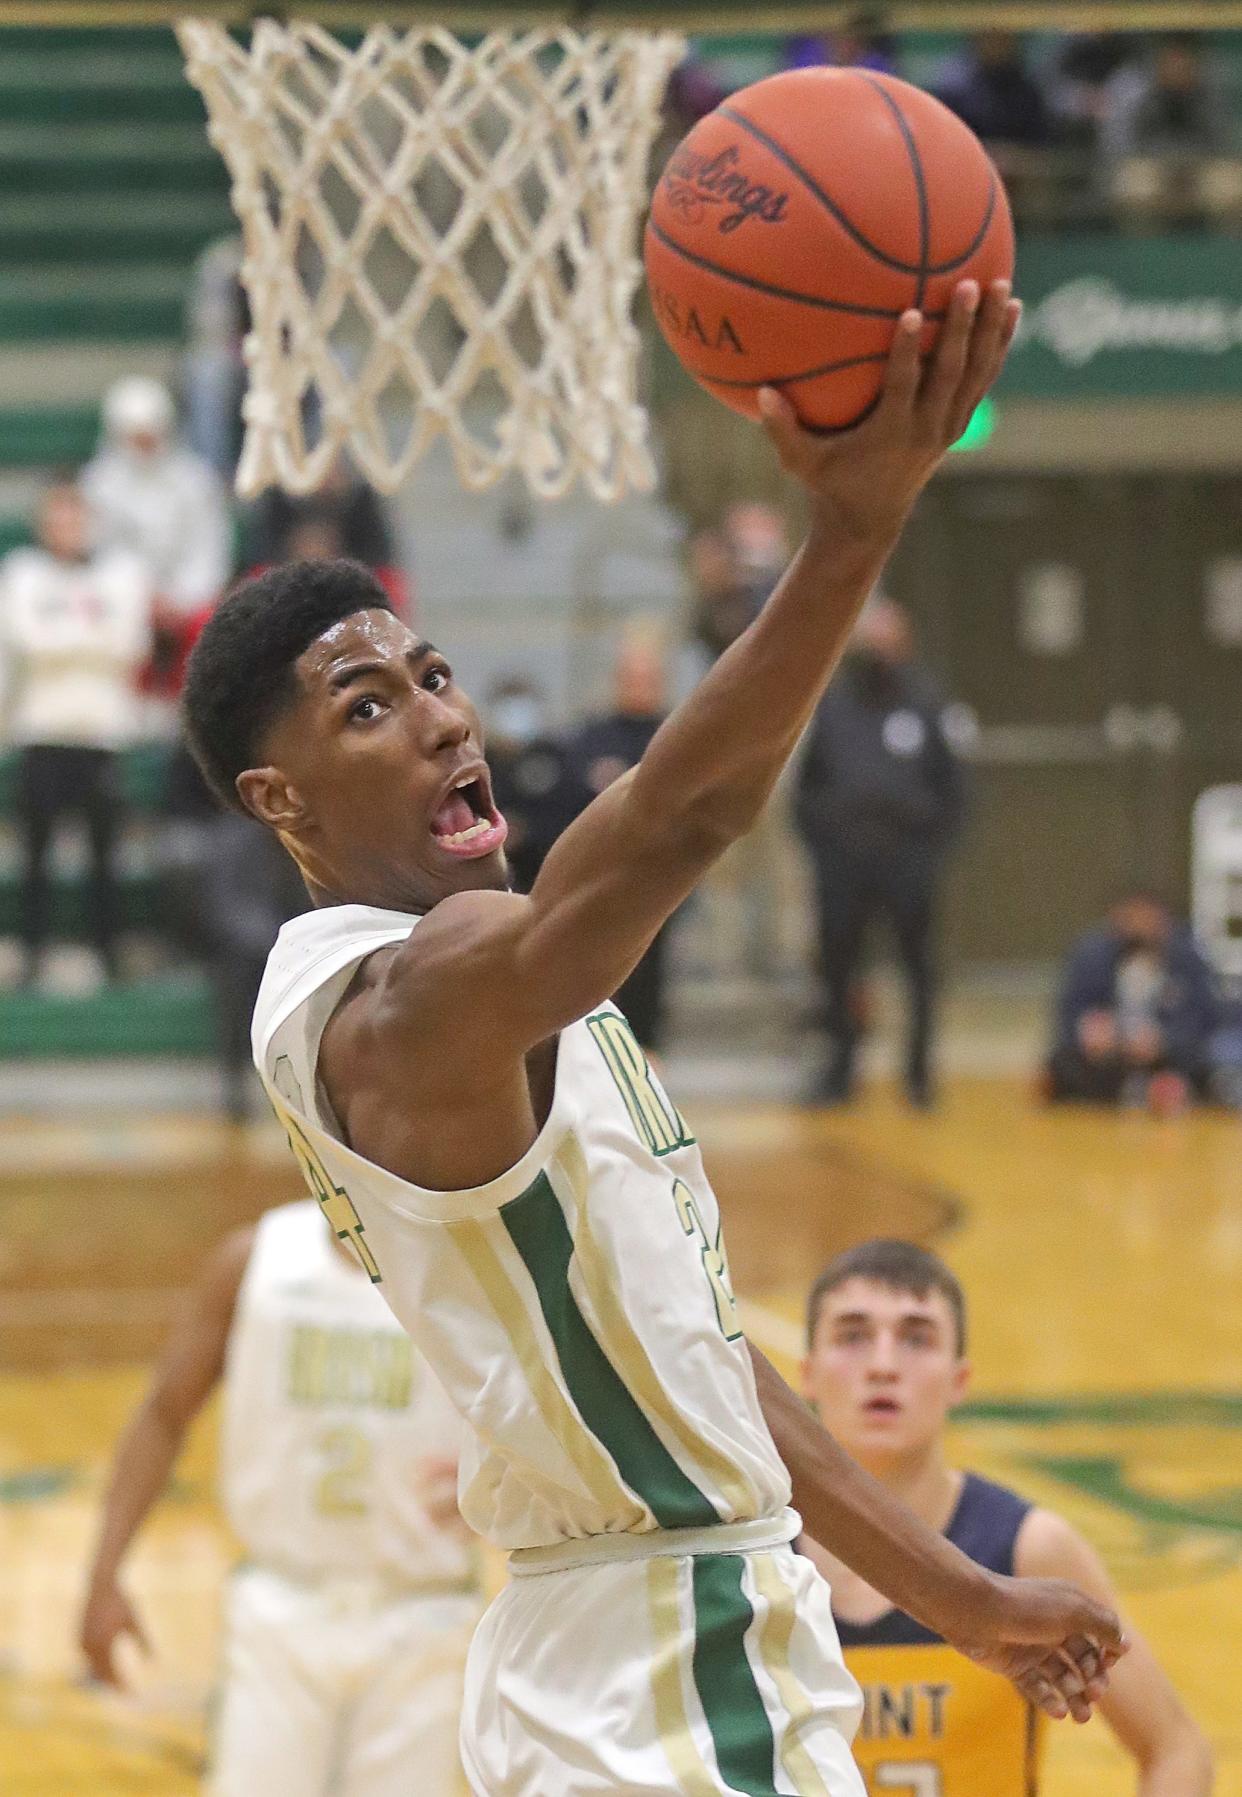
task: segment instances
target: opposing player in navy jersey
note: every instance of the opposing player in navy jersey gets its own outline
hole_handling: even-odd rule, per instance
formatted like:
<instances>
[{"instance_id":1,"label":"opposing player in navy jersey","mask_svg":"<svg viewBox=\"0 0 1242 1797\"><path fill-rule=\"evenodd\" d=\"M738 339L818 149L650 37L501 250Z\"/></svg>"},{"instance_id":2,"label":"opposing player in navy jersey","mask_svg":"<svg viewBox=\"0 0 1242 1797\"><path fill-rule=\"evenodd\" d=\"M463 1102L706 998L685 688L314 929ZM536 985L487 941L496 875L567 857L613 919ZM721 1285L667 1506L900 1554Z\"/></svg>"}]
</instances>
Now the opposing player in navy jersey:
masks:
<instances>
[{"instance_id":1,"label":"opposing player in navy jersey","mask_svg":"<svg viewBox=\"0 0 1242 1797\"><path fill-rule=\"evenodd\" d=\"M968 1388L965 1302L957 1278L937 1256L909 1242L876 1239L838 1256L817 1279L810 1296L803 1389L834 1436L874 1477L977 1563L1003 1576L1066 1578L1112 1605L1115 1595L1095 1550L1062 1517L947 1461L944 1436L948 1414ZM932 1797L1031 1797L1037 1786L1044 1732L1038 1712L1006 1681L948 1649L939 1634L892 1605L835 1557L805 1545L831 1582L833 1609L847 1665L861 1684L865 1706L853 1749L873 1792ZM1212 1779L1210 1751L1146 1643L1130 1629L1131 1650L1100 1702L1100 1712L1136 1764L1138 1797L1208 1797Z\"/></svg>"}]
</instances>

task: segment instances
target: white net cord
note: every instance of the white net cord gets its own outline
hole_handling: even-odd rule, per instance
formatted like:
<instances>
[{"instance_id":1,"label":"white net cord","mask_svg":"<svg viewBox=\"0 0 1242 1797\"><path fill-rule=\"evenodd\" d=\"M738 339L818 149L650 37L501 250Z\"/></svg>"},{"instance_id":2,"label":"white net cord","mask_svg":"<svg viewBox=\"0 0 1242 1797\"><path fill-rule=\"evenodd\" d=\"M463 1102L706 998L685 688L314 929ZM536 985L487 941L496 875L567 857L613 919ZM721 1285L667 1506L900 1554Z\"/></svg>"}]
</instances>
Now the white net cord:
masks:
<instances>
[{"instance_id":1,"label":"white net cord","mask_svg":"<svg viewBox=\"0 0 1242 1797\"><path fill-rule=\"evenodd\" d=\"M251 309L244 447L236 485L248 497L274 483L296 494L316 490L344 448L378 490L394 491L440 434L448 437L460 481L477 492L516 469L540 497L559 497L579 478L604 501L652 484L654 476L637 389L639 342L631 311L638 277L637 226L664 87L685 46L677 35L536 29L493 34L469 46L445 30L374 27L352 48L315 24L259 22L248 45L214 22L184 21L177 27L190 78L206 99L212 140L229 167L244 238L242 277Z\"/></svg>"}]
</instances>

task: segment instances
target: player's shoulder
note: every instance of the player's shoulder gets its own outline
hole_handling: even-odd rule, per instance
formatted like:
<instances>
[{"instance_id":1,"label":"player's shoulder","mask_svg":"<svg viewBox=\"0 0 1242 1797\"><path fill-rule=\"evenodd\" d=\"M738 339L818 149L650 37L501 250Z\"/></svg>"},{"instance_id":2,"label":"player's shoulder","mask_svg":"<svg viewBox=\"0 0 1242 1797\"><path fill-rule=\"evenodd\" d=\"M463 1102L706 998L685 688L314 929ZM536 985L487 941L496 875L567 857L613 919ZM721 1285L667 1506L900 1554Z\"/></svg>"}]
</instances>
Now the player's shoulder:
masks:
<instances>
[{"instance_id":1,"label":"player's shoulder","mask_svg":"<svg viewBox=\"0 0 1242 1797\"><path fill-rule=\"evenodd\" d=\"M498 944L508 944L530 912L530 898L505 890L481 889L450 894L433 906L421 919L416 939L411 935L401 955L383 964L394 988L410 980L419 984L434 981L445 974L471 980L490 960Z\"/></svg>"},{"instance_id":2,"label":"player's shoulder","mask_svg":"<svg viewBox=\"0 0 1242 1797\"><path fill-rule=\"evenodd\" d=\"M375 934L353 933L342 939L342 949L324 949L318 985L324 985L336 969L343 973L318 1043L318 1067L328 1091L338 1098L363 1086L408 1081L404 1050L431 1044L447 1049L449 1039L492 1033L507 984L504 967L531 901L508 891L466 891L449 895L418 918L407 918L405 931L390 930L382 920L400 913L375 913L379 921ZM490 1005L463 1005L462 996L491 995ZM433 1074L433 1062L424 1059L424 1074Z\"/></svg>"},{"instance_id":3,"label":"player's shoulder","mask_svg":"<svg viewBox=\"0 0 1242 1797\"><path fill-rule=\"evenodd\" d=\"M200 1308L224 1318L231 1314L252 1259L258 1237L258 1223L249 1223L233 1229L219 1241L202 1265L197 1288Z\"/></svg>"},{"instance_id":4,"label":"player's shoulder","mask_svg":"<svg viewBox=\"0 0 1242 1797\"><path fill-rule=\"evenodd\" d=\"M317 1239L326 1229L318 1200L308 1197L272 1207L264 1212L250 1230L253 1244L279 1237L304 1236Z\"/></svg>"},{"instance_id":5,"label":"player's shoulder","mask_svg":"<svg viewBox=\"0 0 1242 1797\"><path fill-rule=\"evenodd\" d=\"M1096 1568L1095 1552L1080 1533L1065 1517L1050 1509L1032 1506L1023 1522L1015 1543L1015 1573L1023 1577L1069 1578L1082 1583Z\"/></svg>"},{"instance_id":6,"label":"player's shoulder","mask_svg":"<svg viewBox=\"0 0 1242 1797\"><path fill-rule=\"evenodd\" d=\"M1007 1575L1013 1574L1017 1540L1033 1507L1030 1501L1011 1488L972 1472L966 1472L958 1501L946 1532L950 1540L971 1559L990 1570Z\"/></svg>"},{"instance_id":7,"label":"player's shoulder","mask_svg":"<svg viewBox=\"0 0 1242 1797\"><path fill-rule=\"evenodd\" d=\"M350 904L314 908L290 918L281 928L268 957L255 1008L256 1030L276 1025L337 975L352 971L371 954L383 946L405 940L420 921L417 915L364 905Z\"/></svg>"},{"instance_id":8,"label":"player's shoulder","mask_svg":"<svg viewBox=\"0 0 1242 1797\"><path fill-rule=\"evenodd\" d=\"M246 1261L248 1282L262 1281L274 1272L301 1271L303 1261L315 1259L328 1243L327 1229L317 1199L307 1198L272 1207L264 1212L252 1227L250 1251Z\"/></svg>"}]
</instances>

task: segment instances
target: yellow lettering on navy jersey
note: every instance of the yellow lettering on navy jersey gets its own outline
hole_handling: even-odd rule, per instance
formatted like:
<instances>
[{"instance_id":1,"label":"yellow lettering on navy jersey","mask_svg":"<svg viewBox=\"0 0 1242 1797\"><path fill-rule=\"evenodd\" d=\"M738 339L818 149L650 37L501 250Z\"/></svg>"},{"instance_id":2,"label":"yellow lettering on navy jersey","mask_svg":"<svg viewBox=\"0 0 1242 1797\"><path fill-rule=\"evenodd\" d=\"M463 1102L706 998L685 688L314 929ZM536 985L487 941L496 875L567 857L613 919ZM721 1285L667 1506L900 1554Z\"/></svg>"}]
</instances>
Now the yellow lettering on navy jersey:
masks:
<instances>
[{"instance_id":1,"label":"yellow lettering on navy jersey","mask_svg":"<svg viewBox=\"0 0 1242 1797\"><path fill-rule=\"evenodd\" d=\"M694 1142L683 1119L654 1075L643 1051L626 1020L617 1012L603 1012L586 1019L587 1025L623 1098L637 1133L654 1155L662 1156Z\"/></svg>"},{"instance_id":2,"label":"yellow lettering on navy jersey","mask_svg":"<svg viewBox=\"0 0 1242 1797\"><path fill-rule=\"evenodd\" d=\"M941 1739L945 1731L945 1706L952 1687L945 1683L908 1683L897 1688L883 1683L863 1687L864 1707L860 1730L863 1739L883 1740L896 1737L911 1740L921 1733L932 1739Z\"/></svg>"},{"instance_id":3,"label":"yellow lettering on navy jersey","mask_svg":"<svg viewBox=\"0 0 1242 1797\"><path fill-rule=\"evenodd\" d=\"M1035 1713L1007 1681L956 1654L941 1642L906 1645L846 1646L845 1661L862 1688L863 1714L853 1747L871 1797L1031 1797L1035 1790L1041 1733Z\"/></svg>"}]
</instances>

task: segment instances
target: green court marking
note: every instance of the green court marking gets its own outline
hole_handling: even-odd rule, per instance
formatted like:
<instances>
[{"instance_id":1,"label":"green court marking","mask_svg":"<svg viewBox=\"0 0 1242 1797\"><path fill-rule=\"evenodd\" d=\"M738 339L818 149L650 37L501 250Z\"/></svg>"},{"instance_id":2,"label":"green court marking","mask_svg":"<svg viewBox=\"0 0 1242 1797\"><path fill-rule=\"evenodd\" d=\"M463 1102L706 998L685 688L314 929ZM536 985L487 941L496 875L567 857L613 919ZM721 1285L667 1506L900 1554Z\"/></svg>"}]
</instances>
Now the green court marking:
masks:
<instances>
[{"instance_id":1,"label":"green court marking","mask_svg":"<svg viewBox=\"0 0 1242 1797\"><path fill-rule=\"evenodd\" d=\"M1174 1390L1160 1392L1058 1396L1045 1398L1000 1396L970 1400L954 1412L954 1421L965 1424L1012 1423L1038 1427L1079 1423L1112 1425L1242 1427L1242 1393Z\"/></svg>"},{"instance_id":2,"label":"green court marking","mask_svg":"<svg viewBox=\"0 0 1242 1797\"><path fill-rule=\"evenodd\" d=\"M1144 1524L1165 1527L1206 1529L1242 1535L1242 1488L1222 1488L1196 1500L1173 1500L1144 1490L1127 1475L1122 1460L1115 1456L1032 1456L1024 1464L1057 1479L1096 1500L1111 1505Z\"/></svg>"},{"instance_id":3,"label":"green court marking","mask_svg":"<svg viewBox=\"0 0 1242 1797\"><path fill-rule=\"evenodd\" d=\"M78 1476L75 1467L62 1466L33 1468L0 1476L0 1504L12 1505L42 1502L60 1495L75 1484Z\"/></svg>"},{"instance_id":4,"label":"green court marking","mask_svg":"<svg viewBox=\"0 0 1242 1797\"><path fill-rule=\"evenodd\" d=\"M700 1555L692 1560L696 1635L693 1653L693 1677L712 1737L723 1783L730 1789L754 1797L778 1797L775 1781L775 1745L771 1727L746 1654L745 1635L754 1613L741 1585L745 1559L740 1555Z\"/></svg>"}]
</instances>

